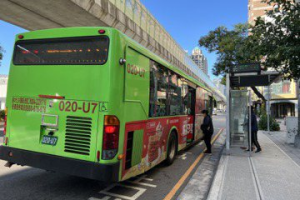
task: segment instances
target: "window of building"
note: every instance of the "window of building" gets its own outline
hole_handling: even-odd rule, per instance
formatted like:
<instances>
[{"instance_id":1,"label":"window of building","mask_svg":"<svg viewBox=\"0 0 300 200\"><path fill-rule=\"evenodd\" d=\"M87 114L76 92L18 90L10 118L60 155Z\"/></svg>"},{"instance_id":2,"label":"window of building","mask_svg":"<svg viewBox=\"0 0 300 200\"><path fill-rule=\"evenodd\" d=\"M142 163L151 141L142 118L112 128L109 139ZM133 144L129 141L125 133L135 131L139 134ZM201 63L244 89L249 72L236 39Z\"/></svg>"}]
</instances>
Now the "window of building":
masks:
<instances>
[{"instance_id":1,"label":"window of building","mask_svg":"<svg viewBox=\"0 0 300 200\"><path fill-rule=\"evenodd\" d=\"M132 3L133 5L132 0L126 0L126 5L128 8L132 8Z\"/></svg>"}]
</instances>

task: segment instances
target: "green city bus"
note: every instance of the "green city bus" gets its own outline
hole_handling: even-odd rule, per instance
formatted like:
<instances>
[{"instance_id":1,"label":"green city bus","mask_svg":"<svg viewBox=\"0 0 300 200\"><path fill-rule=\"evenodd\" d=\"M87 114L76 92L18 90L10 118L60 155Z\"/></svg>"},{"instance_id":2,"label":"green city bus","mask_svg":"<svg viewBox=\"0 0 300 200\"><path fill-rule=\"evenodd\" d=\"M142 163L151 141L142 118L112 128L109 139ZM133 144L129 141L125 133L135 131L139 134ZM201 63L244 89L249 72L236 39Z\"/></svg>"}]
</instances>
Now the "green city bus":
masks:
<instances>
[{"instance_id":1,"label":"green city bus","mask_svg":"<svg viewBox=\"0 0 300 200\"><path fill-rule=\"evenodd\" d=\"M204 85L131 39L116 29L104 27L84 27L80 28L65 28L33 31L17 35L9 75L4 137L4 143L0 148L0 159L6 160L9 167L14 164L31 166L38 168L102 181L113 182L122 181L143 173L162 162L172 164L177 152L201 140L203 135L200 128L203 118L201 110L208 109L212 112L213 102L213 95Z\"/></svg>"}]
</instances>

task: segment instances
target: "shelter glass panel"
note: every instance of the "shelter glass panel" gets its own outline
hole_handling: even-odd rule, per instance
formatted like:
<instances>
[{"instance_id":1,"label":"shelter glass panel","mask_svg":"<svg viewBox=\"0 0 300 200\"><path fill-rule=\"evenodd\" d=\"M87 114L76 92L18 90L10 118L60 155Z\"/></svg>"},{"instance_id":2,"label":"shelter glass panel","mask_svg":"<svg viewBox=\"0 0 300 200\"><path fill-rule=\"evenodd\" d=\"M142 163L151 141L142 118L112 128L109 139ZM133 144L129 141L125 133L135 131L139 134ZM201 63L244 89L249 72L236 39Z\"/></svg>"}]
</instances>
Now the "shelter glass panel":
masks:
<instances>
[{"instance_id":1,"label":"shelter glass panel","mask_svg":"<svg viewBox=\"0 0 300 200\"><path fill-rule=\"evenodd\" d=\"M248 147L249 133L249 119L248 115L249 111L248 107L249 101L249 92L246 90L232 90L231 92L230 105L230 142L232 146L243 146Z\"/></svg>"}]
</instances>

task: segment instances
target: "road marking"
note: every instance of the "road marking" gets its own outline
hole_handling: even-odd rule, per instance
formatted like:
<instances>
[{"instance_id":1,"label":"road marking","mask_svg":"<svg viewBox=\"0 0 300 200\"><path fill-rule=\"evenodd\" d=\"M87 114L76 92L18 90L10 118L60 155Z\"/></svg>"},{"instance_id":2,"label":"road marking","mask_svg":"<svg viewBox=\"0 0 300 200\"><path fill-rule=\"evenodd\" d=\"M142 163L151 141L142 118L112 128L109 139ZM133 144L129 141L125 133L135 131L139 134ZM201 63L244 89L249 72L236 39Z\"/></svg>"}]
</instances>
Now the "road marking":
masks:
<instances>
[{"instance_id":1,"label":"road marking","mask_svg":"<svg viewBox=\"0 0 300 200\"><path fill-rule=\"evenodd\" d=\"M183 160L186 160L187 156L186 158L186 153L184 153L184 154L177 156Z\"/></svg>"},{"instance_id":2,"label":"road marking","mask_svg":"<svg viewBox=\"0 0 300 200\"><path fill-rule=\"evenodd\" d=\"M144 180L151 181L151 182L155 179L148 178L144 178Z\"/></svg>"},{"instance_id":3,"label":"road marking","mask_svg":"<svg viewBox=\"0 0 300 200\"><path fill-rule=\"evenodd\" d=\"M188 177L192 172L193 170L201 160L204 156L204 155L203 151L197 158L194 162L185 173L180 179L177 183L168 194L164 199L165 200L171 200L174 196L176 193L180 188ZM222 128L214 137L212 141L213 144L219 136L223 131L224 129Z\"/></svg>"},{"instance_id":4,"label":"road marking","mask_svg":"<svg viewBox=\"0 0 300 200\"><path fill-rule=\"evenodd\" d=\"M101 199L93 197L91 197L87 200L109 200L111 198L108 196L106 196L102 198Z\"/></svg>"},{"instance_id":5,"label":"road marking","mask_svg":"<svg viewBox=\"0 0 300 200\"><path fill-rule=\"evenodd\" d=\"M108 200L112 197L108 196L106 196L102 198L101 199L93 197L91 197L87 200ZM123 199L117 198L113 199L116 200L121 200Z\"/></svg>"},{"instance_id":6,"label":"road marking","mask_svg":"<svg viewBox=\"0 0 300 200\"><path fill-rule=\"evenodd\" d=\"M202 141L197 145L200 146L203 144L203 141Z\"/></svg>"},{"instance_id":7,"label":"road marking","mask_svg":"<svg viewBox=\"0 0 300 200\"><path fill-rule=\"evenodd\" d=\"M153 181L153 179L149 179L145 177L148 175L144 175L142 176L136 180L132 181L127 181L125 182L133 183L135 184L149 187L156 188L157 186L152 184L141 182L142 180Z\"/></svg>"},{"instance_id":8,"label":"road marking","mask_svg":"<svg viewBox=\"0 0 300 200\"><path fill-rule=\"evenodd\" d=\"M99 194L105 195L109 195L107 196L105 196L100 199L99 198L91 197L87 200L110 200L111 198L115 200L123 200L121 199L130 200L135 200L145 193L147 190L147 189L134 186L126 185L118 183L110 185L109 186L99 192ZM140 176L138 179L131 181L126 181L123 183L132 183L138 185L145 186L153 188L155 188L158 186L153 184L142 182L143 181L147 181L151 182L155 180L147 177L146 173L145 175ZM115 187L121 187L131 189L133 189L137 191L133 196L128 196L125 194L120 194L109 191Z\"/></svg>"},{"instance_id":9,"label":"road marking","mask_svg":"<svg viewBox=\"0 0 300 200\"><path fill-rule=\"evenodd\" d=\"M135 200L139 198L142 194L146 192L146 189L137 187L130 186L126 185L118 184L114 184L110 186L99 192L100 194L109 195L109 196L123 199L130 200ZM126 188L133 189L137 190L137 193L132 196L129 196L117 194L109 192L109 190L110 190L114 187L116 186L122 187Z\"/></svg>"}]
</instances>

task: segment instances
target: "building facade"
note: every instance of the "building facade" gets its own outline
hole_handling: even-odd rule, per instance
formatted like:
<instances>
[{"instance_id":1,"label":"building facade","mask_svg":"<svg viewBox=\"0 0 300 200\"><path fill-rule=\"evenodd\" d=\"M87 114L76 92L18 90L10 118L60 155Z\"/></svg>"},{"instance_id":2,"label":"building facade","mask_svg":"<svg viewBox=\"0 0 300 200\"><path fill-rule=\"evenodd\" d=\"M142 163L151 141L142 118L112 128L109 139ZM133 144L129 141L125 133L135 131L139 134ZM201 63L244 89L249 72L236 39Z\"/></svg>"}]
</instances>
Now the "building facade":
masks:
<instances>
[{"instance_id":1,"label":"building facade","mask_svg":"<svg viewBox=\"0 0 300 200\"><path fill-rule=\"evenodd\" d=\"M225 96L226 96L226 86L221 83L222 81L222 79L220 78L216 78L218 79L214 79L213 82L218 90ZM225 104L221 102L217 102L217 107L216 107L217 109L225 111L226 106Z\"/></svg>"},{"instance_id":2,"label":"building facade","mask_svg":"<svg viewBox=\"0 0 300 200\"><path fill-rule=\"evenodd\" d=\"M298 112L298 105L297 94L298 90L297 87L297 83L294 81L285 80L281 80L281 81L277 83L273 83L270 88L271 96L271 102L270 100L271 108L271 115L277 118L283 118L287 116L297 116ZM266 93L267 92L267 88L266 87L264 93Z\"/></svg>"},{"instance_id":3,"label":"building facade","mask_svg":"<svg viewBox=\"0 0 300 200\"><path fill-rule=\"evenodd\" d=\"M298 107L297 94L298 90L297 87L297 83L294 81L285 80L281 80L280 82L274 83L270 86L271 98L270 105L271 103L271 115L277 118L283 118L287 116L297 116L298 112ZM274 9L281 9L275 4L269 5L268 3L264 3L260 0L248 0L248 23L255 25L255 20L259 17L263 17L267 21L273 22L272 19L265 17L265 12ZM263 93L267 100L267 87L263 88L259 88Z\"/></svg>"},{"instance_id":4,"label":"building facade","mask_svg":"<svg viewBox=\"0 0 300 200\"><path fill-rule=\"evenodd\" d=\"M216 78L218 79L214 79L213 82L218 90L224 95L226 96L226 86L221 83L222 81L222 79L220 78Z\"/></svg>"},{"instance_id":5,"label":"building facade","mask_svg":"<svg viewBox=\"0 0 300 200\"><path fill-rule=\"evenodd\" d=\"M270 10L273 9L273 6L266 3L263 3L262 0L248 0L248 23L254 25L255 21L256 18L259 17L264 16L266 10Z\"/></svg>"},{"instance_id":6,"label":"building facade","mask_svg":"<svg viewBox=\"0 0 300 200\"><path fill-rule=\"evenodd\" d=\"M200 48L198 47L197 47L192 50L192 54L191 57L192 59L201 70L207 75L208 75L208 63L207 59L203 54Z\"/></svg>"},{"instance_id":7,"label":"building facade","mask_svg":"<svg viewBox=\"0 0 300 200\"><path fill-rule=\"evenodd\" d=\"M6 75L0 75L0 110L4 110L5 109L6 97L7 90L8 76Z\"/></svg>"}]
</instances>

